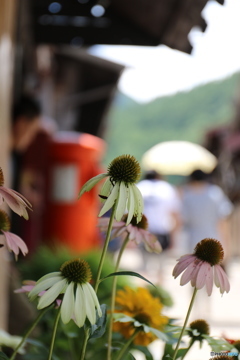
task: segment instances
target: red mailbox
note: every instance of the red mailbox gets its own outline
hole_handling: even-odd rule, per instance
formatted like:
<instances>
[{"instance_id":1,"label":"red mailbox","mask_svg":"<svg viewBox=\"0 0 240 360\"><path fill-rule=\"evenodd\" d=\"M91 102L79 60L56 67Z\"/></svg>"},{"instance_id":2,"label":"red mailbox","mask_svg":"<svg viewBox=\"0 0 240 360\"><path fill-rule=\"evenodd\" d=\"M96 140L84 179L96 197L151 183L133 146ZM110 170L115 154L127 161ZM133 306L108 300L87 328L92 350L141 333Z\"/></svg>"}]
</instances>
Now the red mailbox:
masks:
<instances>
[{"instance_id":1,"label":"red mailbox","mask_svg":"<svg viewBox=\"0 0 240 360\"><path fill-rule=\"evenodd\" d=\"M83 252L97 247L100 243L99 233L97 229L97 217L99 210L99 201L96 187L87 193L78 200L78 194L81 187L86 181L102 172L100 165L101 160L105 150L105 142L101 139L95 136L85 133L67 132L59 132L53 138L49 146L48 171L46 209L44 216L44 238L46 242L62 244L74 252Z\"/></svg>"}]
</instances>

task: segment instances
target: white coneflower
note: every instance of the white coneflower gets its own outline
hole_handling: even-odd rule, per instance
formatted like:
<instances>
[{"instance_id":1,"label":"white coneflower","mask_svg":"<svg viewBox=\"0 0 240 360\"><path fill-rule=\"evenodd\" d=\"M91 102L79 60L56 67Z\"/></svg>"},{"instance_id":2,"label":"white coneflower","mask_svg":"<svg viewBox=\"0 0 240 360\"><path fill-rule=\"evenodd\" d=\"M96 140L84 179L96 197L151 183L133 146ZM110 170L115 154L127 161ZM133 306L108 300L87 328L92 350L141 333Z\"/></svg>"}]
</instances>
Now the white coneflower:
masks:
<instances>
[{"instance_id":1,"label":"white coneflower","mask_svg":"<svg viewBox=\"0 0 240 360\"><path fill-rule=\"evenodd\" d=\"M96 176L86 182L80 191L79 197L85 192L90 190L100 181L106 177L108 177L101 189L99 195L101 199L105 202L99 214L100 217L113 207L113 206L116 201L116 210L115 217L117 221L120 221L127 208L128 213L127 224L129 224L133 216L135 216L138 222L141 220L143 211L143 201L141 193L135 184L140 179L141 169L139 163L133 156L127 155L122 155L113 160L108 167L108 172Z\"/></svg>"},{"instance_id":2,"label":"white coneflower","mask_svg":"<svg viewBox=\"0 0 240 360\"><path fill-rule=\"evenodd\" d=\"M0 206L4 200L5 200L8 205L12 210L13 211L19 215L24 217L27 220L29 218L28 214L27 209L32 210L32 207L28 200L23 196L19 193L14 190L4 187L4 178L3 173L1 167L0 168Z\"/></svg>"},{"instance_id":3,"label":"white coneflower","mask_svg":"<svg viewBox=\"0 0 240 360\"><path fill-rule=\"evenodd\" d=\"M61 307L61 319L66 325L72 318L79 327L83 326L87 317L92 325L96 323L96 314L95 307L100 318L103 315L95 291L89 283L91 279L91 271L88 264L85 260L77 259L65 262L61 267L60 271L47 274L38 280L34 288L29 292L29 298L33 300L43 291L47 291L39 298L38 309L42 309L54 303L61 293L63 296Z\"/></svg>"}]
</instances>

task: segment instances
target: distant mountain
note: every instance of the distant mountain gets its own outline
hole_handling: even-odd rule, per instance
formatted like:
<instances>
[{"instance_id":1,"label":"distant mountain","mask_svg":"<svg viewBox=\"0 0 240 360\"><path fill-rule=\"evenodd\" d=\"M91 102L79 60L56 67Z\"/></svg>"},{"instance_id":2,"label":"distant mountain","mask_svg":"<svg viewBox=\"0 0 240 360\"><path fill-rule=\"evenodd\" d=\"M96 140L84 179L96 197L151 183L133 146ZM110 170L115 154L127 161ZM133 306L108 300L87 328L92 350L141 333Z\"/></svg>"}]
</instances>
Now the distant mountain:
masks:
<instances>
[{"instance_id":1,"label":"distant mountain","mask_svg":"<svg viewBox=\"0 0 240 360\"><path fill-rule=\"evenodd\" d=\"M105 162L108 163L115 157L122 154L129 154L133 155L140 161L143 154L151 147L159 142L171 140L184 140L202 143L206 132L210 129L229 122L233 120L235 111L234 101L240 94L240 73L237 73L232 76L221 81L211 83L197 87L188 92L182 92L172 96L162 97L148 103L141 104L120 93L118 93L108 114L108 130L106 134L106 139L108 146Z\"/></svg>"}]
</instances>

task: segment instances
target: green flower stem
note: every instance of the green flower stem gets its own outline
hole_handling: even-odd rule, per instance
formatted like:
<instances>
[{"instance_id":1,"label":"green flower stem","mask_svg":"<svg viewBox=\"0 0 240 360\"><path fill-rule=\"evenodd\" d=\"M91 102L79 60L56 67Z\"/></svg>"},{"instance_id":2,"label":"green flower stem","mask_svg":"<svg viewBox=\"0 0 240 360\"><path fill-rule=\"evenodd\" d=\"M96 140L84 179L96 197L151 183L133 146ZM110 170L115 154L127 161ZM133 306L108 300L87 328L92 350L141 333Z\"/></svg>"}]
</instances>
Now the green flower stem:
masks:
<instances>
[{"instance_id":1,"label":"green flower stem","mask_svg":"<svg viewBox=\"0 0 240 360\"><path fill-rule=\"evenodd\" d=\"M56 334L57 328L61 313L61 306L60 306L57 313L54 325L52 336L50 347L48 358L48 360L51 360L52 358L53 349L55 341Z\"/></svg>"},{"instance_id":2,"label":"green flower stem","mask_svg":"<svg viewBox=\"0 0 240 360\"><path fill-rule=\"evenodd\" d=\"M80 360L84 360L87 346L87 344L89 337L90 330L88 329L85 330L85 334L82 350Z\"/></svg>"},{"instance_id":3,"label":"green flower stem","mask_svg":"<svg viewBox=\"0 0 240 360\"><path fill-rule=\"evenodd\" d=\"M194 343L194 339L191 339L191 340L187 349L186 353L182 356L181 360L183 360L190 349Z\"/></svg>"},{"instance_id":4,"label":"green flower stem","mask_svg":"<svg viewBox=\"0 0 240 360\"><path fill-rule=\"evenodd\" d=\"M42 311L40 312L38 316L27 331L26 332L21 341L17 346L14 351L9 360L14 360L16 355L17 355L18 350L19 350L25 341L36 326L45 313L49 310L49 306L48 308L46 308Z\"/></svg>"},{"instance_id":5,"label":"green flower stem","mask_svg":"<svg viewBox=\"0 0 240 360\"><path fill-rule=\"evenodd\" d=\"M172 360L175 360L176 358L177 353L182 337L184 332L190 315L193 305L197 291L197 290L195 287L193 293L192 297L188 310L183 327L180 334L175 350L173 356Z\"/></svg>"},{"instance_id":6,"label":"green flower stem","mask_svg":"<svg viewBox=\"0 0 240 360\"><path fill-rule=\"evenodd\" d=\"M109 317L109 321L108 340L108 345L107 360L111 360L111 351L112 337L113 319L113 315L115 307L115 302L117 283L117 276L114 276L112 285L111 304L110 312ZM119 268L119 266L121 259L123 253L129 240L129 234L128 234L125 239L120 249L117 259L115 268L115 272L117 272Z\"/></svg>"},{"instance_id":7,"label":"green flower stem","mask_svg":"<svg viewBox=\"0 0 240 360\"><path fill-rule=\"evenodd\" d=\"M98 287L100 282L100 278L102 270L103 265L107 251L109 242L110 240L112 228L114 218L116 209L116 200L113 206L108 226L105 242L104 247L102 252L100 261L97 274L95 286L95 291L97 294Z\"/></svg>"},{"instance_id":8,"label":"green flower stem","mask_svg":"<svg viewBox=\"0 0 240 360\"><path fill-rule=\"evenodd\" d=\"M135 331L128 340L123 347L116 358L116 360L121 360L128 348L131 344L140 330L141 329L136 329Z\"/></svg>"}]
</instances>

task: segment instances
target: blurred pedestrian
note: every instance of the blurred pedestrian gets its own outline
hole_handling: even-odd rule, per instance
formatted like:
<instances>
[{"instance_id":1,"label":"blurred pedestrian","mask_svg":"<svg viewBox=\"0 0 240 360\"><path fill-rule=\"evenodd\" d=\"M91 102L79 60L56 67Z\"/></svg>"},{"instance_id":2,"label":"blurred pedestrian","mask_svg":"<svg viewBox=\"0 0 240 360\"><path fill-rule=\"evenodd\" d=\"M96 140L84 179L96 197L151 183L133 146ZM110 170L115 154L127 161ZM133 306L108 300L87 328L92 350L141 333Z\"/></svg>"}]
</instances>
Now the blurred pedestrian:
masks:
<instances>
[{"instance_id":1,"label":"blurred pedestrian","mask_svg":"<svg viewBox=\"0 0 240 360\"><path fill-rule=\"evenodd\" d=\"M160 243L164 253L174 245L174 236L180 225L180 201L178 193L174 186L173 186L163 179L160 174L153 170L146 172L144 179L137 184L138 187L142 194L144 203L144 213L148 221L148 231L155 235ZM161 264L165 258L156 254L147 254L145 250L142 248L144 265L146 269L156 273L160 273L160 268L162 268Z\"/></svg>"},{"instance_id":2,"label":"blurred pedestrian","mask_svg":"<svg viewBox=\"0 0 240 360\"><path fill-rule=\"evenodd\" d=\"M195 170L189 177L189 182L183 186L181 191L182 203L182 220L187 243L187 251L191 254L198 242L205 238L214 238L222 242L225 253L228 253L229 237L229 217L233 210L233 205L220 187L209 182L208 179L208 175L201 170Z\"/></svg>"}]
</instances>

